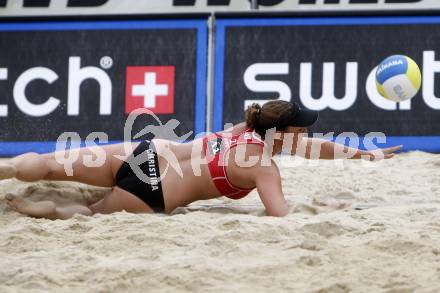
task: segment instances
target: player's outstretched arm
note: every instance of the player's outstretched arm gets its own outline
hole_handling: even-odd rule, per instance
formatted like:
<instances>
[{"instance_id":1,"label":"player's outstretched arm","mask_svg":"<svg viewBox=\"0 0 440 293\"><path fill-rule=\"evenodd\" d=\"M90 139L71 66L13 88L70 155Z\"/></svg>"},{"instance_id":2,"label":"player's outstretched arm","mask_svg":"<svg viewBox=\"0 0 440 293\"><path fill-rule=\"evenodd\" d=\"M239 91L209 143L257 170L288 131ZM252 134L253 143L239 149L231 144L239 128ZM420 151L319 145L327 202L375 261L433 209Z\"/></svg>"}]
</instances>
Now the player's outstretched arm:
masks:
<instances>
[{"instance_id":1,"label":"player's outstretched arm","mask_svg":"<svg viewBox=\"0 0 440 293\"><path fill-rule=\"evenodd\" d=\"M317 138L303 138L296 149L292 149L292 154L300 155L308 159L363 159L371 161L393 158L395 152L401 150L402 145L382 149L380 148L370 151L361 150L326 140Z\"/></svg>"}]
</instances>

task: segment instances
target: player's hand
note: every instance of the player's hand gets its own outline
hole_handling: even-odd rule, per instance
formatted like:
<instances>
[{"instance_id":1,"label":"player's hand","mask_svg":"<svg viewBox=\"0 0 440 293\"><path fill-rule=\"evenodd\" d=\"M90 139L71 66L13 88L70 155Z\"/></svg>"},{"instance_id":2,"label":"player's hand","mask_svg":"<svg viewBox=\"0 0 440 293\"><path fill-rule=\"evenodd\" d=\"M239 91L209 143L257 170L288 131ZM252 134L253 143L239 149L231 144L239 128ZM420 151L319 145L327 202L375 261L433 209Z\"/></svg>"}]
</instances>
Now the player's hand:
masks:
<instances>
[{"instance_id":1,"label":"player's hand","mask_svg":"<svg viewBox=\"0 0 440 293\"><path fill-rule=\"evenodd\" d=\"M404 145L397 145L399 146L395 146L387 148L379 148L375 150L369 151L367 151L361 155L361 158L370 161L378 161L384 159L389 159L393 157L394 157L395 153L396 152L400 150L403 146Z\"/></svg>"}]
</instances>

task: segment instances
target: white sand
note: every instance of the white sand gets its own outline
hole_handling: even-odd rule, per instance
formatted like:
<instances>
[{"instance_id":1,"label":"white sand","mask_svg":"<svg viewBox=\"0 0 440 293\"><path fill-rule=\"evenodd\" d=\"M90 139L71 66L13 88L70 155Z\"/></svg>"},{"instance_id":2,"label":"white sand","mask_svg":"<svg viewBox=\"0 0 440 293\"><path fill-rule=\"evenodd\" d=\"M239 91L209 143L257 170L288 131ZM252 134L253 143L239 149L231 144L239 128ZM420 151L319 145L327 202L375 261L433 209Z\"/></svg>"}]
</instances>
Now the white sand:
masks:
<instances>
[{"instance_id":1,"label":"white sand","mask_svg":"<svg viewBox=\"0 0 440 293\"><path fill-rule=\"evenodd\" d=\"M78 216L66 221L54 221L24 217L7 209L3 199L4 193L10 192L34 199L55 198L60 201L80 200L91 201L102 196L103 190L78 184L41 182L32 185L10 180L0 182L0 291L67 292L241 292L440 292L440 156L417 152L398 156L376 168L366 168L358 161L345 162L346 169L337 168L333 161L321 162L316 166L305 166L293 168L281 167L285 193L289 201L313 202L317 205L322 202L377 202L381 207L360 211L339 211L316 215L305 213L295 213L283 218L262 217L263 210L256 193L240 201L223 199L195 203L188 208L178 210L174 216L142 215L122 213L89 217Z\"/></svg>"}]
</instances>

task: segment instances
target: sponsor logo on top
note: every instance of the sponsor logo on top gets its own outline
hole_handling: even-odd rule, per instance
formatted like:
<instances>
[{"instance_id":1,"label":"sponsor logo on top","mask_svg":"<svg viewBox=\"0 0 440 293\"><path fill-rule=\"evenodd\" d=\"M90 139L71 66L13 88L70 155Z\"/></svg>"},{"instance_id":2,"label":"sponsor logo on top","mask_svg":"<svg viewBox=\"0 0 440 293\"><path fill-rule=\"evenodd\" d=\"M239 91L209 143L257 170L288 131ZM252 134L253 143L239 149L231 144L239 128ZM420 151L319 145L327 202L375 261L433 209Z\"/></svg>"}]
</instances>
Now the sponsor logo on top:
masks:
<instances>
[{"instance_id":1,"label":"sponsor logo on top","mask_svg":"<svg viewBox=\"0 0 440 293\"><path fill-rule=\"evenodd\" d=\"M175 73L175 66L128 66L126 73L126 96L125 113L128 114L137 109L142 108L147 109L156 114L174 114L174 95Z\"/></svg>"},{"instance_id":2,"label":"sponsor logo on top","mask_svg":"<svg viewBox=\"0 0 440 293\"><path fill-rule=\"evenodd\" d=\"M62 76L51 68L40 66L26 69L14 80L10 80L9 68L0 66L0 83L11 82L12 93L2 93L6 96L10 95L16 107L23 113L32 117L41 117L46 116L61 108L63 103L61 98L64 94L67 98L66 103L67 116L80 116L80 103L86 103L90 97L81 94L81 85L87 81L92 81L99 86L99 95L93 98L99 99L99 116L112 115L112 90L113 86L112 81L107 70L113 67L113 59L107 55L100 59L100 67L83 64L80 56L71 56L68 60L68 76ZM157 114L174 114L174 100L175 66L129 66L127 70L125 110L127 114L136 109L141 108L147 109ZM27 89L38 80L40 86L55 90L55 83L60 82L66 85L62 93L54 94L43 98L41 102L35 104L33 95L28 93ZM0 117L9 117L9 107L14 106L6 104L2 101L0 105ZM63 81L67 77L67 82Z\"/></svg>"},{"instance_id":3,"label":"sponsor logo on top","mask_svg":"<svg viewBox=\"0 0 440 293\"><path fill-rule=\"evenodd\" d=\"M388 62L379 67L377 71L377 75L379 75L382 71L391 67L393 67L399 65L403 65L403 61L401 60L394 60L389 62Z\"/></svg>"}]
</instances>

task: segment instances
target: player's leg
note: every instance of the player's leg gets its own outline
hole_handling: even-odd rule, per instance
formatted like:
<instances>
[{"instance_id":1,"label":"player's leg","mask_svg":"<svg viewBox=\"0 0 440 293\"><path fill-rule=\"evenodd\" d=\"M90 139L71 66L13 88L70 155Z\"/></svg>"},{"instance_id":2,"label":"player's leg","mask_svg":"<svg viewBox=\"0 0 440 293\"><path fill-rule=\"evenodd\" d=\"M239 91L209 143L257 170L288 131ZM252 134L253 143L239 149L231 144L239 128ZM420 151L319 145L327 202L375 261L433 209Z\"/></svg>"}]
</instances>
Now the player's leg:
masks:
<instances>
[{"instance_id":1,"label":"player's leg","mask_svg":"<svg viewBox=\"0 0 440 293\"><path fill-rule=\"evenodd\" d=\"M153 209L138 197L118 187L114 187L112 191L101 200L89 206L90 209L95 213L107 214L124 210L131 213L154 213Z\"/></svg>"},{"instance_id":2,"label":"player's leg","mask_svg":"<svg viewBox=\"0 0 440 293\"><path fill-rule=\"evenodd\" d=\"M77 204L74 204L66 206L57 206L53 201L45 201L35 202L22 198L22 197L9 194L5 196L8 204L12 209L18 212L32 217L52 219L67 219L76 214L80 214L90 216L96 213L107 214L124 210L133 213L152 213L154 212L147 204L137 197L132 194L117 187L116 187L102 199L95 203L89 206Z\"/></svg>"},{"instance_id":3,"label":"player's leg","mask_svg":"<svg viewBox=\"0 0 440 293\"><path fill-rule=\"evenodd\" d=\"M50 201L44 201L34 202L30 200L11 194L7 194L5 197L7 204L14 210L22 214L37 218L58 219L67 219L71 217L75 214L89 215L87 216L93 215L93 213L88 207L84 205L76 204L71 205L62 207L57 206L54 202Z\"/></svg>"},{"instance_id":4,"label":"player's leg","mask_svg":"<svg viewBox=\"0 0 440 293\"><path fill-rule=\"evenodd\" d=\"M54 180L75 181L98 186L110 187L115 185L115 175L123 161L116 158L117 155L126 156L124 144L114 144L114 145L90 147L47 154L28 153L15 157L4 163L0 164L0 180L14 177L23 181Z\"/></svg>"}]
</instances>

